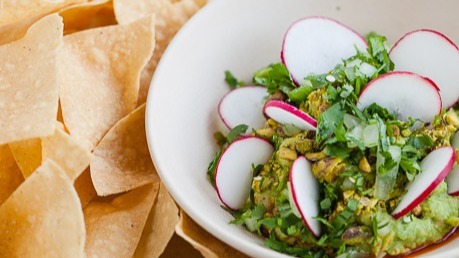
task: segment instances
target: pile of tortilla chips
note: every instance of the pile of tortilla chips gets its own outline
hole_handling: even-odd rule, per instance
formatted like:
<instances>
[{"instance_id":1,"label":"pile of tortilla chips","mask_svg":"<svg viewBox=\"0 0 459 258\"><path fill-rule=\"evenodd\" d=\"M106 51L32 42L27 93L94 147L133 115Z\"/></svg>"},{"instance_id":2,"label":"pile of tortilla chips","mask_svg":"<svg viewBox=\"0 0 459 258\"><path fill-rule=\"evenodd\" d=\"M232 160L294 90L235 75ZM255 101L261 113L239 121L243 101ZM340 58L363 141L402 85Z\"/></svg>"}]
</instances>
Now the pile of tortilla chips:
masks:
<instances>
[{"instance_id":1,"label":"pile of tortilla chips","mask_svg":"<svg viewBox=\"0 0 459 258\"><path fill-rule=\"evenodd\" d=\"M242 255L214 238L195 224L177 207L158 177L148 151L145 132L145 102L151 79L161 55L174 35L187 20L205 4L206 0L0 0L0 257L160 257L175 232L207 257L230 257Z\"/></svg>"}]
</instances>

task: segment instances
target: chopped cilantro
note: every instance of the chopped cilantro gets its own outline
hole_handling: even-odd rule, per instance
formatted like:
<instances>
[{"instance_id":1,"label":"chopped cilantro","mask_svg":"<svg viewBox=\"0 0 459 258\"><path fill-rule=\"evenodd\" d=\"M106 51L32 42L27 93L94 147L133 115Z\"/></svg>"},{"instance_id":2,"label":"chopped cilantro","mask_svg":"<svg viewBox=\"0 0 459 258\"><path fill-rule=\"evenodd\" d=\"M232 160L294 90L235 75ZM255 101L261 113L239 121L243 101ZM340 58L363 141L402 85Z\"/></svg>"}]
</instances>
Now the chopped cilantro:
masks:
<instances>
[{"instance_id":1,"label":"chopped cilantro","mask_svg":"<svg viewBox=\"0 0 459 258\"><path fill-rule=\"evenodd\" d=\"M274 94L278 90L286 94L293 90L297 88L290 76L290 74L286 67L281 63L276 63L278 64L273 64L265 68L259 70L254 74L253 78L253 82L258 85L262 85L267 87L269 94Z\"/></svg>"},{"instance_id":2,"label":"chopped cilantro","mask_svg":"<svg viewBox=\"0 0 459 258\"><path fill-rule=\"evenodd\" d=\"M410 137L407 143L416 149L423 149L433 147L433 143L434 143L431 137L427 135L416 135L418 136Z\"/></svg>"},{"instance_id":3,"label":"chopped cilantro","mask_svg":"<svg viewBox=\"0 0 459 258\"><path fill-rule=\"evenodd\" d=\"M375 103L372 104L365 108L363 112L366 117L373 117L376 115L378 115L378 117L384 120L396 120L396 118L394 114L390 113L387 109L382 107Z\"/></svg>"},{"instance_id":4,"label":"chopped cilantro","mask_svg":"<svg viewBox=\"0 0 459 258\"><path fill-rule=\"evenodd\" d=\"M242 81L239 81L229 70L225 71L225 82L229 85L231 89L234 89L240 86L244 86L246 83Z\"/></svg>"},{"instance_id":5,"label":"chopped cilantro","mask_svg":"<svg viewBox=\"0 0 459 258\"><path fill-rule=\"evenodd\" d=\"M330 209L331 205L331 200L328 198L323 199L320 203L320 206L322 210L326 210Z\"/></svg>"},{"instance_id":6,"label":"chopped cilantro","mask_svg":"<svg viewBox=\"0 0 459 258\"><path fill-rule=\"evenodd\" d=\"M345 113L340 104L336 103L325 111L319 118L317 132L316 137L316 141L321 142L331 138L338 126L342 126L342 121Z\"/></svg>"},{"instance_id":7,"label":"chopped cilantro","mask_svg":"<svg viewBox=\"0 0 459 258\"><path fill-rule=\"evenodd\" d=\"M208 166L207 173L209 180L214 187L215 187L215 177L217 165L219 160L222 153L221 149L220 151L216 152L216 153L213 159L209 164Z\"/></svg>"},{"instance_id":8,"label":"chopped cilantro","mask_svg":"<svg viewBox=\"0 0 459 258\"><path fill-rule=\"evenodd\" d=\"M297 103L301 103L301 102L306 100L309 95L315 88L310 85L303 85L288 92L288 96L291 101Z\"/></svg>"},{"instance_id":9,"label":"chopped cilantro","mask_svg":"<svg viewBox=\"0 0 459 258\"><path fill-rule=\"evenodd\" d=\"M229 144L233 142L238 137L242 134L243 134L247 131L248 127L249 126L245 125L241 124L233 128L228 134L226 138L227 138L227 143Z\"/></svg>"},{"instance_id":10,"label":"chopped cilantro","mask_svg":"<svg viewBox=\"0 0 459 258\"><path fill-rule=\"evenodd\" d=\"M387 49L386 44L386 37L379 35L375 33L369 33L366 37L367 41L369 45L368 51L371 56L378 62L379 69L382 73L386 73L392 71L394 68L394 63L390 60Z\"/></svg>"}]
</instances>

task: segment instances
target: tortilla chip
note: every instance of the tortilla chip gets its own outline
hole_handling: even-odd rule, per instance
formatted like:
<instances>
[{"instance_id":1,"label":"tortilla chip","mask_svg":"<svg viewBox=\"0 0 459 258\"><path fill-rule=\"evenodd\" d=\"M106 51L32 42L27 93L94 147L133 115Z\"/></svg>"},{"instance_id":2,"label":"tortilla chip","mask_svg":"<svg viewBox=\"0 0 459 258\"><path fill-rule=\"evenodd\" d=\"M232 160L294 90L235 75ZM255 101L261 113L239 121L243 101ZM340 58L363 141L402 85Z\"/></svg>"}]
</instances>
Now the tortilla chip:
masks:
<instances>
[{"instance_id":1,"label":"tortilla chip","mask_svg":"<svg viewBox=\"0 0 459 258\"><path fill-rule=\"evenodd\" d=\"M90 203L96 195L96 192L94 186L93 186L90 174L90 169L88 168L74 181L74 186L77 192L80 199L81 205L83 209Z\"/></svg>"},{"instance_id":2,"label":"tortilla chip","mask_svg":"<svg viewBox=\"0 0 459 258\"><path fill-rule=\"evenodd\" d=\"M0 45L14 41L23 37L31 25L46 15L62 8L68 5L87 1L85 0L63 0L59 1L33 0L16 0L18 1L10 0L2 0L0 3Z\"/></svg>"},{"instance_id":3,"label":"tortilla chip","mask_svg":"<svg viewBox=\"0 0 459 258\"><path fill-rule=\"evenodd\" d=\"M8 145L1 145L0 148L0 205L5 201L24 180L21 171L17 165L12 154Z\"/></svg>"},{"instance_id":4,"label":"tortilla chip","mask_svg":"<svg viewBox=\"0 0 459 258\"><path fill-rule=\"evenodd\" d=\"M167 46L175 34L183 25L206 1L202 0L195 1L191 0L184 0L173 3L169 0L142 0L138 1L126 0L114 0L114 8L117 21L121 24L126 24L147 15L154 14L156 21L156 43L153 56L152 57L142 72L139 93L138 103L139 105L145 102L147 97L148 91L153 74L160 59Z\"/></svg>"},{"instance_id":5,"label":"tortilla chip","mask_svg":"<svg viewBox=\"0 0 459 258\"><path fill-rule=\"evenodd\" d=\"M203 257L200 252L197 251L192 245L187 242L182 238L176 234L174 234L163 253L161 254L160 258L174 258L178 257L197 258L201 258Z\"/></svg>"},{"instance_id":6,"label":"tortilla chip","mask_svg":"<svg viewBox=\"0 0 459 258\"><path fill-rule=\"evenodd\" d=\"M42 161L42 153L41 138L31 139L22 141L9 143L9 146L16 162L21 171L24 178L28 177L41 165Z\"/></svg>"},{"instance_id":7,"label":"tortilla chip","mask_svg":"<svg viewBox=\"0 0 459 258\"><path fill-rule=\"evenodd\" d=\"M0 45L6 44L24 37L24 36L29 28L32 24L39 20L40 16L36 18L31 18L23 21L10 24L0 27Z\"/></svg>"},{"instance_id":8,"label":"tortilla chip","mask_svg":"<svg viewBox=\"0 0 459 258\"><path fill-rule=\"evenodd\" d=\"M117 258L132 257L140 238L148 216L158 192L159 187L159 183L147 185L136 189L132 191L116 197L108 203L103 197L99 200L93 200L84 210L87 234L87 239L85 251L88 258L94 257L103 258L101 257Z\"/></svg>"},{"instance_id":9,"label":"tortilla chip","mask_svg":"<svg viewBox=\"0 0 459 258\"><path fill-rule=\"evenodd\" d=\"M0 207L0 254L4 257L84 257L85 230L83 214L78 197L71 182L59 166L51 160L46 160L41 167L36 170Z\"/></svg>"},{"instance_id":10,"label":"tortilla chip","mask_svg":"<svg viewBox=\"0 0 459 258\"><path fill-rule=\"evenodd\" d=\"M70 34L64 37L64 46L61 61L62 72L60 78L60 98L65 126L78 141L92 150L109 129L120 119L130 113L136 107L137 102L140 72L151 56L154 45L154 23L152 17L146 17L128 25L103 27Z\"/></svg>"},{"instance_id":11,"label":"tortilla chip","mask_svg":"<svg viewBox=\"0 0 459 258\"><path fill-rule=\"evenodd\" d=\"M2 0L1 2L0 23L0 27L9 24L27 19L33 17L42 16L69 5L74 4L81 2L85 2L87 0L61 0L57 1L41 0Z\"/></svg>"},{"instance_id":12,"label":"tortilla chip","mask_svg":"<svg viewBox=\"0 0 459 258\"><path fill-rule=\"evenodd\" d=\"M175 225L179 222L179 217L178 215L179 211L177 206L165 187L161 184L156 202L151 210L137 248L133 257L138 258L146 257L151 258L159 257L164 251L169 241L173 237Z\"/></svg>"},{"instance_id":13,"label":"tortilla chip","mask_svg":"<svg viewBox=\"0 0 459 258\"><path fill-rule=\"evenodd\" d=\"M183 0L179 1L163 0L140 0L136 1L128 0L114 0L113 4L115 11L116 20L117 20L119 24L127 24L132 22L140 18L153 14L157 15L163 12L162 17L166 17L168 15L180 15L172 19L183 19L187 20L189 18L184 18L185 13L179 13L185 10L188 12L197 8L199 9L201 7L208 1L204 0ZM172 9L182 10L177 12ZM158 22L163 20L162 19L158 19Z\"/></svg>"},{"instance_id":14,"label":"tortilla chip","mask_svg":"<svg viewBox=\"0 0 459 258\"><path fill-rule=\"evenodd\" d=\"M202 228L188 216L185 212L181 211L180 214L180 223L176 227L176 233L187 241L200 251L204 257L211 258L228 258L239 257L243 258L248 256L227 245L218 239L213 236Z\"/></svg>"},{"instance_id":15,"label":"tortilla chip","mask_svg":"<svg viewBox=\"0 0 459 258\"><path fill-rule=\"evenodd\" d=\"M58 108L57 57L62 41L62 20L57 14L46 17L34 24L28 31L26 36L22 39L0 47L0 55L2 59L0 66L0 110L0 144L51 135L54 131L56 117ZM24 56L24 51L28 52Z\"/></svg>"},{"instance_id":16,"label":"tortilla chip","mask_svg":"<svg viewBox=\"0 0 459 258\"><path fill-rule=\"evenodd\" d=\"M72 182L88 167L92 156L89 150L80 144L63 130L63 124L59 126L57 126L54 134L48 137L42 138L42 152L43 160L48 159L52 159L58 163L62 167L69 177Z\"/></svg>"},{"instance_id":17,"label":"tortilla chip","mask_svg":"<svg viewBox=\"0 0 459 258\"><path fill-rule=\"evenodd\" d=\"M155 181L160 181L150 156L147 144L145 128L145 106L144 104L130 114L119 121L104 137L94 150L93 157L90 164L91 172L91 176L98 195L103 196L124 192Z\"/></svg>"},{"instance_id":18,"label":"tortilla chip","mask_svg":"<svg viewBox=\"0 0 459 258\"><path fill-rule=\"evenodd\" d=\"M64 18L64 35L92 28L107 26L117 24L114 13L112 1L106 0L97 0L85 3L77 5L73 5L65 9L60 11L60 15Z\"/></svg>"}]
</instances>

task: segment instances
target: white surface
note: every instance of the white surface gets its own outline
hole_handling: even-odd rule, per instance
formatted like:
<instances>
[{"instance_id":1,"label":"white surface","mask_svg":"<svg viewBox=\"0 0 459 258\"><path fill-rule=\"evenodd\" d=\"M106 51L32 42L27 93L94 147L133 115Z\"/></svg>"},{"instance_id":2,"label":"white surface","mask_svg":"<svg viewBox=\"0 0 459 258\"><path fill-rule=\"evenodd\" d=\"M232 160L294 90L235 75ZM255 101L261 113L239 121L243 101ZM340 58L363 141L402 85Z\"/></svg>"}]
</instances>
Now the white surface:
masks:
<instances>
[{"instance_id":1,"label":"white surface","mask_svg":"<svg viewBox=\"0 0 459 258\"><path fill-rule=\"evenodd\" d=\"M146 119L148 141L156 167L164 183L180 206L198 223L208 231L232 246L253 257L286 257L264 247L260 238L236 226L228 224L232 217L221 208L216 192L209 183L206 176L207 167L217 148L212 138L216 126L218 101L229 89L224 81L224 70L231 70L239 79L250 81L252 74L255 70L268 64L280 61L280 50L284 33L292 22L308 15L320 15L332 17L363 33L373 30L388 36L392 42L408 31L423 27L440 30L454 40L459 42L459 23L457 19L459 1L453 0L436 1L434 9L432 0L418 0L414 6L413 1L383 0L329 0L325 1L307 0L214 0L187 23L172 42L163 57L156 71L148 98ZM434 253L439 257L457 257L459 238Z\"/></svg>"}]
</instances>

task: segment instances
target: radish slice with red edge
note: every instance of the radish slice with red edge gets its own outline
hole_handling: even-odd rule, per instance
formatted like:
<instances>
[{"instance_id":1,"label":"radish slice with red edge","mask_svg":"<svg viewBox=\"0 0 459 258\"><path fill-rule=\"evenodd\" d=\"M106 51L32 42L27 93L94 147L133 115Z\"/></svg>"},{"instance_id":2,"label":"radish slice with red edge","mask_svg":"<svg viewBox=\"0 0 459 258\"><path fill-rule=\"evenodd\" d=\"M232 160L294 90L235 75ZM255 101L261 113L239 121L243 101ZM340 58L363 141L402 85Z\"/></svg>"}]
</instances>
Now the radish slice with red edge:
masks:
<instances>
[{"instance_id":1,"label":"radish slice with red edge","mask_svg":"<svg viewBox=\"0 0 459 258\"><path fill-rule=\"evenodd\" d=\"M435 189L446 177L450 172L454 165L456 160L456 154L455 149L449 146L441 147L429 153L421 162L421 171L412 182L408 184L406 194L402 197L400 202L396 208L392 213L392 216L397 219L407 214L429 196Z\"/></svg>"},{"instance_id":2,"label":"radish slice with red edge","mask_svg":"<svg viewBox=\"0 0 459 258\"><path fill-rule=\"evenodd\" d=\"M268 140L257 137L243 137L231 143L224 151L219 159L216 170L215 183L218 196L222 203L230 209L233 210L239 210L247 200L250 193L253 176L252 166L255 166L266 163L273 153L274 152L274 148Z\"/></svg>"},{"instance_id":3,"label":"radish slice with red edge","mask_svg":"<svg viewBox=\"0 0 459 258\"><path fill-rule=\"evenodd\" d=\"M289 124L294 126L302 130L316 130L317 126L317 121L311 116L296 107L285 102L280 100L270 100L265 103L264 109L264 113L269 117L277 122L281 124Z\"/></svg>"},{"instance_id":4,"label":"radish slice with red edge","mask_svg":"<svg viewBox=\"0 0 459 258\"><path fill-rule=\"evenodd\" d=\"M455 104L459 98L459 68L459 48L448 38L439 32L432 30L422 29L410 32L406 34L398 40L389 52L389 56L394 63L395 71L408 71L416 73L429 78L435 82L440 89L440 93L443 103L443 107L448 108Z\"/></svg>"},{"instance_id":5,"label":"radish slice with red edge","mask_svg":"<svg viewBox=\"0 0 459 258\"><path fill-rule=\"evenodd\" d=\"M218 107L219 118L222 125L220 129L225 132L228 132L235 127L241 124L244 124L249 126L247 134L251 133L252 129L263 127L266 120L262 111L263 105L268 96L267 88L260 86L245 86L243 87L237 88L231 91L220 100Z\"/></svg>"},{"instance_id":6,"label":"radish slice with red edge","mask_svg":"<svg viewBox=\"0 0 459 258\"><path fill-rule=\"evenodd\" d=\"M304 78L312 73L317 74L327 73L343 60L348 58L356 54L356 47L361 51L365 51L368 46L364 38L356 32L345 25L333 19L322 17L308 17L294 22L287 31L284 37L281 55L282 61L289 71L295 83L299 85L304 84Z\"/></svg>"},{"instance_id":7,"label":"radish slice with red edge","mask_svg":"<svg viewBox=\"0 0 459 258\"><path fill-rule=\"evenodd\" d=\"M391 112L397 115L400 120L406 121L409 117L421 120L425 122L431 122L435 116L441 112L442 103L438 88L435 83L428 79L419 75L409 72L392 72L381 76L369 82L360 95L357 105L358 109L363 109L371 104L375 103L387 109Z\"/></svg>"},{"instance_id":8,"label":"radish slice with red edge","mask_svg":"<svg viewBox=\"0 0 459 258\"><path fill-rule=\"evenodd\" d=\"M459 196L459 166L456 164L446 179L447 187L447 191L449 195L454 196ZM454 134L454 135L451 142L451 146L456 149L459 149L459 131Z\"/></svg>"},{"instance_id":9,"label":"radish slice with red edge","mask_svg":"<svg viewBox=\"0 0 459 258\"><path fill-rule=\"evenodd\" d=\"M304 222L308 228L313 234L316 237L320 237L321 233L321 225L319 221L315 219L319 214L319 183L312 173L311 164L304 156L299 156L293 163L290 170L289 179L289 187L294 203Z\"/></svg>"},{"instance_id":10,"label":"radish slice with red edge","mask_svg":"<svg viewBox=\"0 0 459 258\"><path fill-rule=\"evenodd\" d=\"M446 177L447 189L447 193L452 196L459 196L459 166L456 165L449 174L447 178Z\"/></svg>"}]
</instances>

